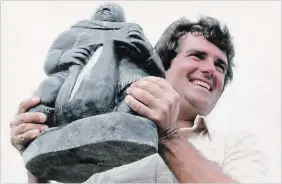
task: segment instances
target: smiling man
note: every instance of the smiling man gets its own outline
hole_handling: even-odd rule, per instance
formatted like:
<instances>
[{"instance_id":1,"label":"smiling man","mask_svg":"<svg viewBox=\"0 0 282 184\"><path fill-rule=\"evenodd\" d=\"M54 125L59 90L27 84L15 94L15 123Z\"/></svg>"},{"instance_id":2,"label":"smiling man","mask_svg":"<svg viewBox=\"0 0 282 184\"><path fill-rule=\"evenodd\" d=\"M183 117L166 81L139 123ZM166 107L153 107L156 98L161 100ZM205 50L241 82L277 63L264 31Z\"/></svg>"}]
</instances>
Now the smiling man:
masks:
<instances>
[{"instance_id":1,"label":"smiling man","mask_svg":"<svg viewBox=\"0 0 282 184\"><path fill-rule=\"evenodd\" d=\"M175 22L166 29L156 46L156 50L160 57L166 70L166 80L153 77L146 78L135 83L127 90L128 94L126 101L132 109L154 121L158 127L160 139L159 154L170 170L174 175L177 181L182 183L225 182L263 182L267 172L267 167L264 159L264 155L256 144L256 140L254 136L240 132L236 132L228 134L213 134L204 117L208 115L215 106L223 91L225 86L233 77L233 73L232 68L233 64L234 50L231 36L226 26L222 28L217 20L209 17L204 17L197 22L191 22L184 18ZM163 174L160 168L157 172L157 181L172 182L167 173Z\"/></svg>"},{"instance_id":2,"label":"smiling man","mask_svg":"<svg viewBox=\"0 0 282 184\"><path fill-rule=\"evenodd\" d=\"M216 183L222 182L229 183L238 182L242 183L249 182L253 183L264 182L268 171L264 155L257 143L256 137L248 133L238 132L221 133L210 126L205 118L215 106L228 82L232 81L233 75L232 71L234 52L232 39L227 27L222 27L216 19L208 17L203 17L197 22L191 22L184 18L176 21L167 28L161 37L155 48L161 59L166 70L166 79L154 77L146 77L132 84L127 90L126 102L133 110L150 119L157 125L159 136L159 148L158 153L133 163L121 166L102 173L98 173L89 178L86 182L101 183L199 183L207 182ZM12 142L17 149L22 148L23 144L28 142L39 134L40 124L35 126L31 122L43 123L45 120L39 120L39 114L30 114L24 113L27 108L38 103L39 99L24 101L19 108L20 113L11 124ZM19 124L29 124L27 129L22 128ZM30 181L40 181L39 179L32 177ZM25 137L24 141L18 138ZM30 130L34 130L33 134Z\"/></svg>"}]
</instances>

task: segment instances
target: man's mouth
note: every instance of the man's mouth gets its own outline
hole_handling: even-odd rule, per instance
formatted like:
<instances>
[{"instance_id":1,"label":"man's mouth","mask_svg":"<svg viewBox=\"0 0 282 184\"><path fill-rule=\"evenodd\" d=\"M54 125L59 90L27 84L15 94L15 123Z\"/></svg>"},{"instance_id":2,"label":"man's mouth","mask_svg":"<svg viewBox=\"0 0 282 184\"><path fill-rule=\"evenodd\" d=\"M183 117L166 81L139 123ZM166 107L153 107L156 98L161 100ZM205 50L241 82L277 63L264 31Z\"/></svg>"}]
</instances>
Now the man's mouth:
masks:
<instances>
[{"instance_id":1,"label":"man's mouth","mask_svg":"<svg viewBox=\"0 0 282 184\"><path fill-rule=\"evenodd\" d=\"M209 91L211 91L212 90L210 84L207 83L203 81L199 80L193 80L189 82L194 83L192 84L197 85L206 89Z\"/></svg>"}]
</instances>

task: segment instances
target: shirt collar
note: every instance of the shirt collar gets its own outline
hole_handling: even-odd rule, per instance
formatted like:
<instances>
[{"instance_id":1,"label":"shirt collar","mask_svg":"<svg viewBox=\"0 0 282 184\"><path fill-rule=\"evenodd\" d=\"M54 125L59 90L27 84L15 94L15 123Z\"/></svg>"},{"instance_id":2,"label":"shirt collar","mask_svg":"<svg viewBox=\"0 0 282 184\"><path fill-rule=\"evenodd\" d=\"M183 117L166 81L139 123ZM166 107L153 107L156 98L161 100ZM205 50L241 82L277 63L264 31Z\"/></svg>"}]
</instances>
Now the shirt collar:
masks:
<instances>
[{"instance_id":1,"label":"shirt collar","mask_svg":"<svg viewBox=\"0 0 282 184\"><path fill-rule=\"evenodd\" d=\"M198 114L195 119L194 122L193 126L189 128L181 128L181 130L185 130L184 129L194 132L198 132L199 134L203 134L207 133L210 140L212 139L211 130L207 121L207 118L204 116Z\"/></svg>"}]
</instances>

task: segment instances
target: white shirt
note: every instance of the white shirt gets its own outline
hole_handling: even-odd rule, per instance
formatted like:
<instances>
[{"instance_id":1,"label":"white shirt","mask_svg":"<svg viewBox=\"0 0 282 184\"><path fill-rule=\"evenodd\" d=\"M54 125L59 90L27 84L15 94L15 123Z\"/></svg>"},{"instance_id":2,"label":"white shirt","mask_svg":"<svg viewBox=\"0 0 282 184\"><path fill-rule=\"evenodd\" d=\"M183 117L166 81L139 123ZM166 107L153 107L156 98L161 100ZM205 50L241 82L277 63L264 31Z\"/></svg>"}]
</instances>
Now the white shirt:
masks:
<instances>
[{"instance_id":1,"label":"white shirt","mask_svg":"<svg viewBox=\"0 0 282 184\"><path fill-rule=\"evenodd\" d=\"M268 168L266 162L265 156L260 148L254 135L246 132L212 132L208 126L205 117L198 115L194 122L194 126L184 131L191 131L192 135L187 140L208 160L221 168L224 173L232 177L236 181L243 183L263 183L267 182L267 178ZM157 153L133 163L114 168L104 172L95 174L88 179L85 183L177 183L177 181L162 159Z\"/></svg>"}]
</instances>

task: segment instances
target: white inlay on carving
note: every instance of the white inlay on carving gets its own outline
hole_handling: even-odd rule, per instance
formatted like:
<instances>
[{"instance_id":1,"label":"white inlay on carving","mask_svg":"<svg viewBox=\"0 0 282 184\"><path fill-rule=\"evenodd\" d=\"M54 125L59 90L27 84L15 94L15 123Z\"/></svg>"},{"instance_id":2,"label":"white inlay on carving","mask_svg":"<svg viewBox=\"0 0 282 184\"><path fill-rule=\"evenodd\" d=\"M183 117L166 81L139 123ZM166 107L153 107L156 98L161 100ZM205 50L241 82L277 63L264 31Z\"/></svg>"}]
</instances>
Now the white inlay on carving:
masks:
<instances>
[{"instance_id":1,"label":"white inlay on carving","mask_svg":"<svg viewBox=\"0 0 282 184\"><path fill-rule=\"evenodd\" d=\"M100 46L94 53L86 65L82 70L77 78L75 85L71 93L71 96L69 100L70 101L72 100L75 94L79 88L82 81L85 75L89 74L91 69L92 69L97 62L102 52L103 48L103 46Z\"/></svg>"}]
</instances>

